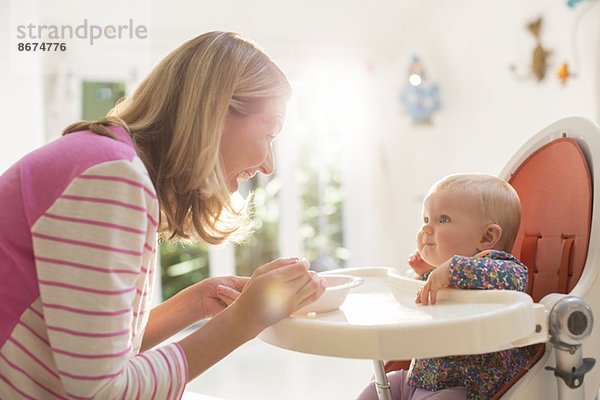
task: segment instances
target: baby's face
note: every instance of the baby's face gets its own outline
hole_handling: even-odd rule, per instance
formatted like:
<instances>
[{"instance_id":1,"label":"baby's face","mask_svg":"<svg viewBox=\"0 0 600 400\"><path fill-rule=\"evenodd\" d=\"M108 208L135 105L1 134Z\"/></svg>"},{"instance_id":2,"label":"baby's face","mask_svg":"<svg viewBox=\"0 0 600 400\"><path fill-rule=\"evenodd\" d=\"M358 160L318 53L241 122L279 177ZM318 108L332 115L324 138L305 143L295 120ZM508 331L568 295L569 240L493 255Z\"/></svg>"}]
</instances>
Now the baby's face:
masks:
<instances>
[{"instance_id":1,"label":"baby's face","mask_svg":"<svg viewBox=\"0 0 600 400\"><path fill-rule=\"evenodd\" d=\"M425 200L423 206L423 224L417 235L417 244L420 255L426 262L433 266L438 266L455 255L472 256L479 252L486 226L489 222L482 214L473 194L460 192L440 192L429 195Z\"/></svg>"}]
</instances>

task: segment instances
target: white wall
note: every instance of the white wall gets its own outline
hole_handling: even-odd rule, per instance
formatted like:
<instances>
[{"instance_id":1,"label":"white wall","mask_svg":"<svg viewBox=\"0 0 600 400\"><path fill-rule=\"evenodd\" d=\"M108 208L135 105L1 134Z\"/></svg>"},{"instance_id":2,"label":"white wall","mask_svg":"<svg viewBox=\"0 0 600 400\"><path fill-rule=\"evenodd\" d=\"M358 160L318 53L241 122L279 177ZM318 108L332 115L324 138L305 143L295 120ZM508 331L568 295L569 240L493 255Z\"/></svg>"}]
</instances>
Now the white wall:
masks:
<instances>
[{"instance_id":1,"label":"white wall","mask_svg":"<svg viewBox=\"0 0 600 400\"><path fill-rule=\"evenodd\" d=\"M373 174L379 196L375 202L384 213L380 213L382 262L389 265L404 264L405 255L414 248L414 236L420 220L420 202L432 183L446 174L471 171L498 173L518 147L535 133L550 123L566 116L581 115L598 122L600 118L600 88L599 84L600 58L600 5L596 5L581 21L577 44L580 63L577 77L562 87L554 76L557 63L564 60L572 67L571 24L586 3L575 10L568 9L564 1L496 1L480 2L464 1L441 1L430 7L423 25L413 33L410 49L420 55L431 78L440 84L444 109L433 117L434 125L430 127L414 127L404 118L395 117L397 106L388 100L397 92L397 85L393 84L392 71L400 71L404 64L397 62L381 63L379 89L382 95L379 121L383 121L378 140L379 159L384 160ZM519 81L509 71L509 64L515 63L524 74L534 43L533 36L524 30L524 23L543 15L542 44L553 51L553 62L546 81L539 83L533 80ZM392 84L385 85L386 77Z\"/></svg>"},{"instance_id":2,"label":"white wall","mask_svg":"<svg viewBox=\"0 0 600 400\"><path fill-rule=\"evenodd\" d=\"M346 116L353 131L343 143L346 193L346 244L352 251L351 265L391 265L401 267L414 246L414 236L420 220L420 201L430 185L445 174L468 171L498 173L516 149L542 127L564 116L582 115L598 122L600 115L600 2L583 1L576 9L568 9L565 0L376 0L367 2L342 0L290 2L267 0L248 2L233 1L140 0L124 3L115 0L99 3L58 0L62 13L56 14L56 7L38 7L46 21L77 23L85 16L101 23L118 22L132 18L149 26L150 40L142 42L121 42L90 48L78 47L70 68L62 68L61 76L77 90L80 80L89 77L124 79L133 83L149 70L151 65L185 40L207 30L234 30L258 42L283 68L294 82L305 78L314 64L338 65L341 73L351 71L347 84L356 95ZM0 135L0 172L25 152L41 144L44 136L43 114L51 109L56 121L48 127L47 137L53 137L78 111L67 104L43 102L44 78L39 74L25 75L9 74L6 57L1 59L0 81L5 89L0 105L5 127ZM433 126L416 128L403 113L398 99L406 78L407 64L414 53L420 56L431 80L440 84L443 109L433 116ZM517 80L508 67L514 63L525 74L535 42L524 26L539 15L543 16L542 44L554 52L547 81ZM588 6L595 6L580 22L576 47L579 58L578 76L562 87L553 76L558 61L573 63L572 24ZM3 1L0 23L6 27L7 17L27 13L34 2L12 1L10 9ZM0 34L0 46L9 46ZM55 68L59 62L42 68Z\"/></svg>"},{"instance_id":3,"label":"white wall","mask_svg":"<svg viewBox=\"0 0 600 400\"><path fill-rule=\"evenodd\" d=\"M3 1L0 4L0 25L3 29L0 35L0 85L2 92L0 99L0 120L3 126L0 130L0 173L6 169L29 151L40 146L44 143L43 127L44 114L42 84L42 65L39 60L29 61L29 72L23 72L16 68L16 62L13 58L16 52L14 47L15 43L11 41L8 32L10 18L37 18L38 8L33 4L13 10L13 2Z\"/></svg>"}]
</instances>

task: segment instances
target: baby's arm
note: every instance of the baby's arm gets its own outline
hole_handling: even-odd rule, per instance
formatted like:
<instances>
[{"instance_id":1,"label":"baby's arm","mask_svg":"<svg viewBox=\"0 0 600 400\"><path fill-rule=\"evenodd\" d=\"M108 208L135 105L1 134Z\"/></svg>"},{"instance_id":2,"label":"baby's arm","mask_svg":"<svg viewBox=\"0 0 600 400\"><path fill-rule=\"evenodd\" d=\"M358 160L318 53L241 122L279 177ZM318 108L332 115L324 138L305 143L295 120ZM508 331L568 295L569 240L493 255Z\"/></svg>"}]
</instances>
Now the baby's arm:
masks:
<instances>
[{"instance_id":1,"label":"baby's arm","mask_svg":"<svg viewBox=\"0 0 600 400\"><path fill-rule=\"evenodd\" d=\"M435 268L426 262L421 258L420 253L417 251L411 255L408 260L408 264L413 270L421 279L425 278L424 275L430 272Z\"/></svg>"},{"instance_id":2,"label":"baby's arm","mask_svg":"<svg viewBox=\"0 0 600 400\"><path fill-rule=\"evenodd\" d=\"M416 303L429 304L435 304L438 290L447 287L454 287L466 289L500 289L526 291L527 287L527 268L515 258L506 253L506 258L488 258L455 256L434 269L428 276L425 284L417 294Z\"/></svg>"},{"instance_id":3,"label":"baby's arm","mask_svg":"<svg viewBox=\"0 0 600 400\"><path fill-rule=\"evenodd\" d=\"M483 289L500 289L526 291L528 278L527 275L527 268L514 257L507 255L512 258L501 259L457 256L453 257L450 266L450 274L451 286L460 288Z\"/></svg>"}]
</instances>

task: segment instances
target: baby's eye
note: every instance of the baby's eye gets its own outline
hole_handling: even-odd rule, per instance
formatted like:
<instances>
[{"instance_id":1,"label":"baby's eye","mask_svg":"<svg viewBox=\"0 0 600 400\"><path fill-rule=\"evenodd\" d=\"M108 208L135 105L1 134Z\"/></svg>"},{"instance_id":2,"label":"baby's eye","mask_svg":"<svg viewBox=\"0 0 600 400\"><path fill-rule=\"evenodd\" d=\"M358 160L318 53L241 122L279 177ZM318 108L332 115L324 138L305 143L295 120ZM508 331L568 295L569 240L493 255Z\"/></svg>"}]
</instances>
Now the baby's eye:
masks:
<instances>
[{"instance_id":1,"label":"baby's eye","mask_svg":"<svg viewBox=\"0 0 600 400\"><path fill-rule=\"evenodd\" d=\"M427 217L423 217L423 223L426 224L429 222L429 218Z\"/></svg>"},{"instance_id":2,"label":"baby's eye","mask_svg":"<svg viewBox=\"0 0 600 400\"><path fill-rule=\"evenodd\" d=\"M449 216L444 215L440 217L440 223L447 223L451 222L451 220Z\"/></svg>"}]
</instances>

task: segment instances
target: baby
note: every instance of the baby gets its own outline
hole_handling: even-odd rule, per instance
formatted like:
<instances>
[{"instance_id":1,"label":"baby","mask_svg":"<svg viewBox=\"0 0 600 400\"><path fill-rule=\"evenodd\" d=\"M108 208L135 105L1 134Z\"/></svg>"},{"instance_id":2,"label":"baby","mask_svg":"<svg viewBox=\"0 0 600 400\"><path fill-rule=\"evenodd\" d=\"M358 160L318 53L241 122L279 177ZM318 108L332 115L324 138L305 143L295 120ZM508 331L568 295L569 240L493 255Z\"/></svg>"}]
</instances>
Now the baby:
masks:
<instances>
[{"instance_id":1,"label":"baby","mask_svg":"<svg viewBox=\"0 0 600 400\"><path fill-rule=\"evenodd\" d=\"M501 178L484 174L460 174L446 177L434 185L424 200L423 209L423 224L417 234L417 252L410 257L409 264L425 283L417 294L416 302L424 305L436 303L439 289L449 287L468 289L502 289L527 291L527 268L509 253L516 237L520 223L521 209L519 198L515 190ZM412 360L410 369L391 372L387 375L391 385L393 399L490 399L504 384L525 368L531 355L530 348L515 348L493 353ZM373 382L360 393L359 399L378 399ZM441 340L453 340L447 337L440 333Z\"/></svg>"}]
</instances>

